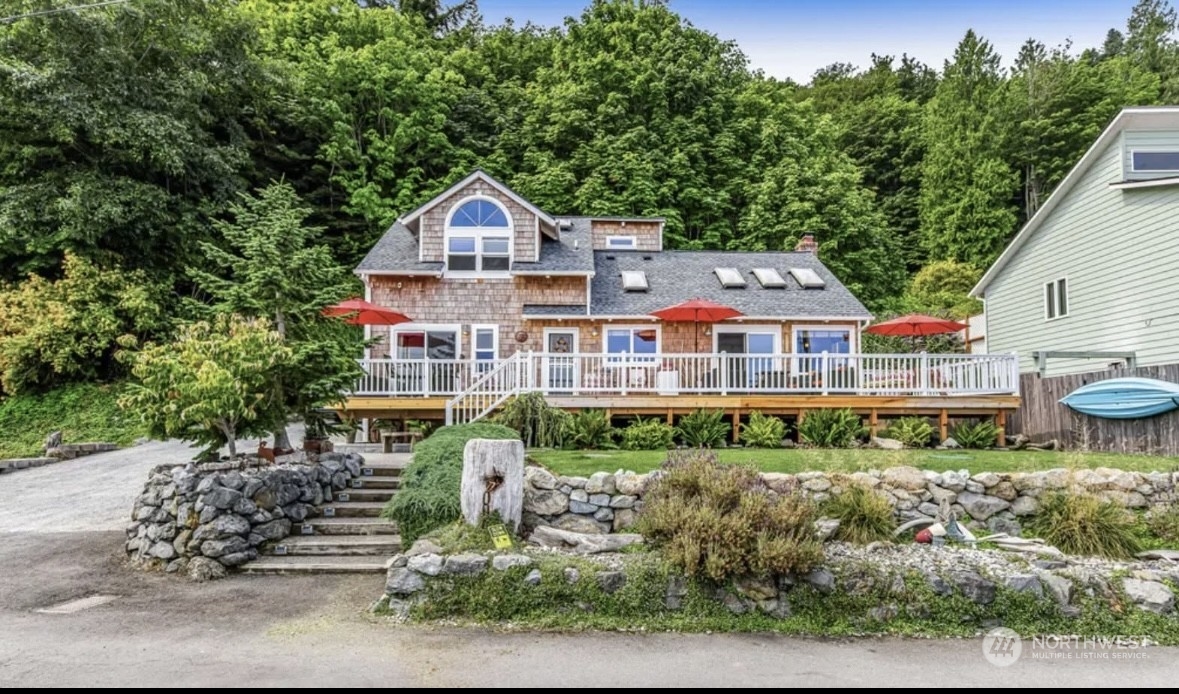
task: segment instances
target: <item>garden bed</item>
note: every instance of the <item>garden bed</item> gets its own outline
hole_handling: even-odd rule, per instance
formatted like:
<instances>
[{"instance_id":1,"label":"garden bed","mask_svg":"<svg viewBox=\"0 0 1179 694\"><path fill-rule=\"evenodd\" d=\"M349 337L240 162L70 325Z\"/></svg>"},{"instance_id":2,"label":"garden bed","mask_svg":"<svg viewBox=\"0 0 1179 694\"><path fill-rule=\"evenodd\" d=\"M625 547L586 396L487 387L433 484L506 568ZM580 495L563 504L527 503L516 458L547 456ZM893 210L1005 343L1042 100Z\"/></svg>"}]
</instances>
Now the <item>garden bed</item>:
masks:
<instances>
[{"instance_id":1,"label":"garden bed","mask_svg":"<svg viewBox=\"0 0 1179 694\"><path fill-rule=\"evenodd\" d=\"M1035 561L997 551L878 543L864 547L827 542L821 566L803 574L721 582L687 578L671 567L656 550L582 556L536 548L517 548L504 552L476 550L425 539L394 559L378 612L413 621L448 620L524 628L774 632L815 635L894 634L937 636L971 636L1001 624L1022 634L1061 633L1091 636L1114 634L1144 635L1157 644L1179 644L1179 620L1173 607L1179 569L1156 562L1113 562L1101 560Z\"/></svg>"},{"instance_id":2,"label":"garden bed","mask_svg":"<svg viewBox=\"0 0 1179 694\"><path fill-rule=\"evenodd\" d=\"M811 471L852 472L903 466L934 470L958 469L985 470L997 473L1012 472L1028 472L1058 468L1088 469L1106 467L1142 472L1179 470L1179 459L1144 455L1047 451L907 449L903 450L856 449L761 449L733 447L715 450L722 463L751 463L764 472L794 473ZM657 469L667 459L667 451L658 450L644 451L612 450L593 451L535 449L528 451L531 458L558 474L588 476L596 471L624 469L642 473Z\"/></svg>"}]
</instances>

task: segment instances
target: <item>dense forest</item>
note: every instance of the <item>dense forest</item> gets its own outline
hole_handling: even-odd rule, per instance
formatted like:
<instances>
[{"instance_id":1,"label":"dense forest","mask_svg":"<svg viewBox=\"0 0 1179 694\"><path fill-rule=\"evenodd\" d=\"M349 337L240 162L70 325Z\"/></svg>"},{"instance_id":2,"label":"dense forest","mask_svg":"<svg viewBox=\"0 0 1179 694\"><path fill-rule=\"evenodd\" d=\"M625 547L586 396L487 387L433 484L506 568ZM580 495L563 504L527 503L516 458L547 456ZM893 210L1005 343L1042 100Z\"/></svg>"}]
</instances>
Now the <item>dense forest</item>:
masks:
<instances>
[{"instance_id":1,"label":"dense forest","mask_svg":"<svg viewBox=\"0 0 1179 694\"><path fill-rule=\"evenodd\" d=\"M1176 13L1166 0L1142 0L1100 47L1046 46L1030 37L1006 69L985 37L967 32L945 65L929 66L910 56L874 56L870 65L831 64L804 86L753 71L739 46L693 26L660 0L595 0L559 28L484 24L474 0L137 0L79 11L41 12L67 0L5 0L0 25L0 384L9 392L107 376L119 370L116 346L167 333L211 300L207 288L225 268L209 260L230 243L223 231L235 205L278 180L289 185L313 235L345 269L356 262L393 219L481 166L551 213L664 216L671 248L790 249L804 231L816 234L824 260L871 308L881 314L910 309L962 315L974 309L964 292L1123 106L1174 102L1179 85Z\"/></svg>"}]
</instances>

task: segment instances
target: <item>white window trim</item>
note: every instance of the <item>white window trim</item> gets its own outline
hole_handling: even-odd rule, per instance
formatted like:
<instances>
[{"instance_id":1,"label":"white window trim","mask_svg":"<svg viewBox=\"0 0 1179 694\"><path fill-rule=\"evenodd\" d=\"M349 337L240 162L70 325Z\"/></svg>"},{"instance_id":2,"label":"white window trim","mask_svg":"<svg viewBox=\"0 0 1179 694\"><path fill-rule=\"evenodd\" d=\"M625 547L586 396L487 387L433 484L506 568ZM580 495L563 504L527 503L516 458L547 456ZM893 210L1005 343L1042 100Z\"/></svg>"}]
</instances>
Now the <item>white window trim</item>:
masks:
<instances>
[{"instance_id":1,"label":"white window trim","mask_svg":"<svg viewBox=\"0 0 1179 694\"><path fill-rule=\"evenodd\" d=\"M773 337L773 354L777 355L782 353L782 330L780 325L764 324L743 324L739 325L719 324L714 324L712 328L712 353L719 354L719 334L724 333L770 333Z\"/></svg>"},{"instance_id":2,"label":"white window trim","mask_svg":"<svg viewBox=\"0 0 1179 694\"><path fill-rule=\"evenodd\" d=\"M497 324L470 324L470 352L469 359L472 361L479 361L476 356L476 351L486 351L477 349L477 334L479 330L491 330L493 337L493 344L491 350L493 354L492 362L501 360L500 351L500 326Z\"/></svg>"},{"instance_id":3,"label":"white window trim","mask_svg":"<svg viewBox=\"0 0 1179 694\"><path fill-rule=\"evenodd\" d=\"M1179 174L1179 168L1171 169L1139 169L1135 167L1134 156L1137 153L1179 153L1179 147L1167 146L1161 146L1157 147L1137 147L1129 149L1129 172L1134 173L1152 174L1159 173L1170 173Z\"/></svg>"},{"instance_id":4,"label":"white window trim","mask_svg":"<svg viewBox=\"0 0 1179 694\"><path fill-rule=\"evenodd\" d=\"M791 353L794 353L798 340L798 333L801 331L846 331L850 333L849 338L849 354L859 354L859 329L855 326L844 324L795 324L791 325L790 342L790 347ZM804 354L799 351L798 354Z\"/></svg>"},{"instance_id":5,"label":"white window trim","mask_svg":"<svg viewBox=\"0 0 1179 694\"><path fill-rule=\"evenodd\" d=\"M637 250L638 246L638 240L636 235L608 235L606 238L606 250ZM630 245L613 245L612 241L628 241Z\"/></svg>"},{"instance_id":6,"label":"white window trim","mask_svg":"<svg viewBox=\"0 0 1179 694\"><path fill-rule=\"evenodd\" d=\"M601 328L601 349L603 355L613 358L618 358L618 362L607 359L603 360L604 366L613 367L631 366L637 363L653 362L662 352L662 326L656 323L650 324L607 324ZM637 356L632 352L625 353L625 360L621 359L623 353L613 353L608 351L608 333L612 330L627 330L631 331L638 330L652 330L656 330L656 349L654 355L641 355ZM631 343L633 347L633 336Z\"/></svg>"},{"instance_id":7,"label":"white window trim","mask_svg":"<svg viewBox=\"0 0 1179 694\"><path fill-rule=\"evenodd\" d=\"M453 331L456 335L456 353L454 361L459 361L463 352L463 336L460 324L434 324L409 322L401 323L391 327L389 334L390 343L389 347L391 359L400 359L396 356L397 346L397 336L401 333L419 333ZM439 360L430 360L428 356L422 358L431 361L441 361ZM410 359L403 359L403 361L421 361Z\"/></svg>"},{"instance_id":8,"label":"white window trim","mask_svg":"<svg viewBox=\"0 0 1179 694\"><path fill-rule=\"evenodd\" d=\"M1071 290L1069 280L1066 275L1044 283L1042 286L1041 298L1043 306L1043 317L1046 322L1055 321L1069 316L1071 305ZM1055 316L1049 316L1049 306L1047 298L1047 287L1053 286L1054 299L1056 306L1057 312ZM1065 311L1060 314L1059 283L1064 282L1066 292L1065 301Z\"/></svg>"},{"instance_id":9,"label":"white window trim","mask_svg":"<svg viewBox=\"0 0 1179 694\"><path fill-rule=\"evenodd\" d=\"M474 194L465 197L454 203L447 212L444 224L443 253L444 277L496 278L510 277L510 269L515 263L515 222L509 210L496 198L482 194ZM491 202L503 212L508 222L506 230L499 228L451 227L452 217L462 205L475 200ZM449 270L449 242L452 237L470 237L475 239L475 254L477 270ZM508 245L509 270L485 272L481 270L483 257L482 242L484 238L506 238Z\"/></svg>"}]
</instances>

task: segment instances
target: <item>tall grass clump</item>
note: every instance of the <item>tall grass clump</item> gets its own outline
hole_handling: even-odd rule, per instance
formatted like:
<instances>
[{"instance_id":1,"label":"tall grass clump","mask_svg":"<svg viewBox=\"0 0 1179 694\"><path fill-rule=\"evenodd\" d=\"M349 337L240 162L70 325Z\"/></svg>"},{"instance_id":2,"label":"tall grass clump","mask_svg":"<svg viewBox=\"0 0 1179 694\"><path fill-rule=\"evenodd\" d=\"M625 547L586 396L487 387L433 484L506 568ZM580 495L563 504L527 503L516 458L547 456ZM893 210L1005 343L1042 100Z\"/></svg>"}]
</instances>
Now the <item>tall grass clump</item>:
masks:
<instances>
[{"instance_id":1,"label":"tall grass clump","mask_svg":"<svg viewBox=\"0 0 1179 694\"><path fill-rule=\"evenodd\" d=\"M1113 558L1131 558L1142 549L1135 525L1135 518L1130 512L1113 502L1103 500L1090 494L1057 491L1044 495L1040 500L1040 512L1034 516L1029 528L1051 545L1069 554Z\"/></svg>"},{"instance_id":2,"label":"tall grass clump","mask_svg":"<svg viewBox=\"0 0 1179 694\"><path fill-rule=\"evenodd\" d=\"M822 548L814 533L813 524L817 517L816 506L800 495L778 495L767 487L753 466L721 465L712 452L698 451L673 452L662 473L647 494L638 529L652 545L660 549L668 562L688 576L705 578L719 582L746 575L763 576L809 571L822 557Z\"/></svg>"},{"instance_id":3,"label":"tall grass clump","mask_svg":"<svg viewBox=\"0 0 1179 694\"><path fill-rule=\"evenodd\" d=\"M840 521L834 539L857 544L867 544L871 542L890 539L895 528L893 505L881 494L861 484L850 484L840 493L832 496L823 506L823 515Z\"/></svg>"}]
</instances>

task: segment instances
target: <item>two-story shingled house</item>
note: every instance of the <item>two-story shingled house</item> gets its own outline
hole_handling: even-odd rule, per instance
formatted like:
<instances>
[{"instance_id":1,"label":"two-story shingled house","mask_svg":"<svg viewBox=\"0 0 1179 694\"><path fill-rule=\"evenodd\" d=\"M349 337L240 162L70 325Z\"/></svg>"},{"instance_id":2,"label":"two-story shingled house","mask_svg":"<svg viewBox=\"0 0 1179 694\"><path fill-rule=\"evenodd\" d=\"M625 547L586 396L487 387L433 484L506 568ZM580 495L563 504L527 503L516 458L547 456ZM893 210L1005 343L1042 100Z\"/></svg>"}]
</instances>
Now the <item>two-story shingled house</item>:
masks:
<instances>
[{"instance_id":1,"label":"two-story shingled house","mask_svg":"<svg viewBox=\"0 0 1179 694\"><path fill-rule=\"evenodd\" d=\"M553 403L570 408L603 407L616 414L655 413L669 417L699 407L724 407L736 418L752 409L796 416L809 408L853 406L869 414L900 407L944 414L947 407L990 414L1014 405L1013 367L1007 356L858 355L860 331L872 315L820 261L814 240L806 236L794 252L665 251L662 218L551 216L484 172L478 170L394 223L355 270L365 283L366 299L409 316L412 322L370 329L381 340L364 362L367 373L345 408L362 416L468 421L484 416L509 397L528 390L542 390ZM662 321L651 313L699 297L730 308L740 315L720 322ZM947 394L958 395L957 403L946 404Z\"/></svg>"}]
</instances>

